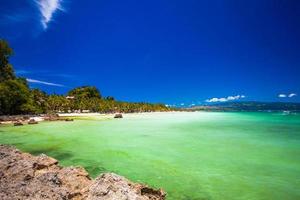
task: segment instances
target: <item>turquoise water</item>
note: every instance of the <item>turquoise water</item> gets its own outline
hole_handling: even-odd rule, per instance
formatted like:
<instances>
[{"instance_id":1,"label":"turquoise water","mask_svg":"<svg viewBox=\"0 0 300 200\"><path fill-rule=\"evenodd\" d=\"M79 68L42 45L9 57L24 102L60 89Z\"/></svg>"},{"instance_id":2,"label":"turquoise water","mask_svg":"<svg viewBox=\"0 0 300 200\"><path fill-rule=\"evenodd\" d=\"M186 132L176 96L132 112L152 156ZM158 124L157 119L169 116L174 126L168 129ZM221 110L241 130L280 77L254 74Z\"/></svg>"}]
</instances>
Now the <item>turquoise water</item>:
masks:
<instances>
[{"instance_id":1,"label":"turquoise water","mask_svg":"<svg viewBox=\"0 0 300 200\"><path fill-rule=\"evenodd\" d=\"M115 172L132 180L146 183L155 187L162 187L167 191L169 200L232 200L236 199L249 200L279 200L300 199L300 115L285 115L273 113L227 113L199 112L197 113L173 113L134 115L127 115L122 119L101 119L76 120L72 122L46 122L35 125L28 125L21 127L0 127L0 143L12 144L23 150L34 154L45 153L60 160L62 165L83 165L94 177L103 172Z\"/></svg>"}]
</instances>

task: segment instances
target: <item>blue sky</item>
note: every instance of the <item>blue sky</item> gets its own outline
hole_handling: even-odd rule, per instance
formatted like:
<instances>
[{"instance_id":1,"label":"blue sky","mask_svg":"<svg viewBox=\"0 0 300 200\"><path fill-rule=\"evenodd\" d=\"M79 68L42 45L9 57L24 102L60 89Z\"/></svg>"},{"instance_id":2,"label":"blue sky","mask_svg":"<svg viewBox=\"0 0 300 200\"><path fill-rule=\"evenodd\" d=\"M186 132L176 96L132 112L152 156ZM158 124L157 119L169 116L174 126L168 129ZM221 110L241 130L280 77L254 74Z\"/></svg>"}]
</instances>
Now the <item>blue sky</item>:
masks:
<instances>
[{"instance_id":1,"label":"blue sky","mask_svg":"<svg viewBox=\"0 0 300 200\"><path fill-rule=\"evenodd\" d=\"M11 60L19 75L28 78L31 86L40 88L50 93L64 93L74 87L84 85L96 85L104 96L110 95L122 100L137 101L163 102L169 104L195 104L208 102L247 100L270 101L300 101L300 85L300 1L294 0L281 1L259 0L244 1L230 0L201 1L195 0L110 1L94 0L77 1L73 0L0 0L0 37L9 41L15 52Z\"/></svg>"}]
</instances>

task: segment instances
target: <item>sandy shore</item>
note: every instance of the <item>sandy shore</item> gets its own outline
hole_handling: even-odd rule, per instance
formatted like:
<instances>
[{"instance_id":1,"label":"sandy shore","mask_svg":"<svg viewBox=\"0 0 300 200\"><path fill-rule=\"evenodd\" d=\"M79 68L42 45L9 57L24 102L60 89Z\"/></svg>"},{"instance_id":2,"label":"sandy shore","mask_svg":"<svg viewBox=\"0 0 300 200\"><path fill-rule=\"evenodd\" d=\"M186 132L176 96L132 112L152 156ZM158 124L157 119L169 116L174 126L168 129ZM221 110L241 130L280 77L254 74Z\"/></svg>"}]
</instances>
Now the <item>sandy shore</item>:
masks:
<instances>
[{"instance_id":1,"label":"sandy shore","mask_svg":"<svg viewBox=\"0 0 300 200\"><path fill-rule=\"evenodd\" d=\"M95 113L58 113L59 117L73 117L86 118L84 117L91 118L96 118L101 119L114 118L115 114L111 114ZM126 117L146 116L152 115L150 116L157 115L166 115L178 113L182 113L183 112L175 111L170 111L166 112L150 112L132 113L122 113L123 116Z\"/></svg>"},{"instance_id":2,"label":"sandy shore","mask_svg":"<svg viewBox=\"0 0 300 200\"><path fill-rule=\"evenodd\" d=\"M62 121L64 118L85 119L93 119L100 120L109 119L113 119L115 115L115 113L108 114L100 113L57 113L57 114ZM45 115L41 115L39 116L32 116L25 119L24 120L22 116L14 117L16 116L10 116L6 118L11 118L11 120L7 119L2 121L0 121L0 124L5 125L9 124L13 124L16 122L20 122L25 124L29 122L31 120L33 120L37 122L46 121L56 121L60 119L54 118L52 119L54 120L49 120L49 116ZM175 111L170 111L168 112L151 112L131 113L122 113L123 117L126 118L134 118L139 117L137 118L151 116L155 115L159 116L164 115L173 115L179 113L183 113L185 112Z\"/></svg>"},{"instance_id":3,"label":"sandy shore","mask_svg":"<svg viewBox=\"0 0 300 200\"><path fill-rule=\"evenodd\" d=\"M104 118L109 117L114 117L115 114L109 114L93 113L58 113L59 117L106 117Z\"/></svg>"}]
</instances>

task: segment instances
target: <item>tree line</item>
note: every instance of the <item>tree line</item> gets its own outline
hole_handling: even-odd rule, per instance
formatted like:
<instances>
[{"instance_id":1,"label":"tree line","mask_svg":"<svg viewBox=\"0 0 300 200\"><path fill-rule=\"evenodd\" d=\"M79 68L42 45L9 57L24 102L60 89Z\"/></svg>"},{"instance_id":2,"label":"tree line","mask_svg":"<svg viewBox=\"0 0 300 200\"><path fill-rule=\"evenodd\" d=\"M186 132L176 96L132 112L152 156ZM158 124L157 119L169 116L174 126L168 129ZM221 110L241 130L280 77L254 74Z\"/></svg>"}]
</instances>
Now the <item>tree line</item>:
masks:
<instances>
[{"instance_id":1,"label":"tree line","mask_svg":"<svg viewBox=\"0 0 300 200\"><path fill-rule=\"evenodd\" d=\"M136 103L120 101L115 100L113 97L102 97L100 92L96 87L90 86L77 87L71 90L65 95L48 94L38 89L32 89L30 88L26 79L22 77L17 77L12 66L9 62L10 55L13 55L13 51L5 40L0 40L0 115L31 114L53 113L62 112L75 112L73 111L82 112L98 112L102 113L125 112L127 113L134 112L168 111L170 109L163 104L155 104L140 102L142 103Z\"/></svg>"}]
</instances>

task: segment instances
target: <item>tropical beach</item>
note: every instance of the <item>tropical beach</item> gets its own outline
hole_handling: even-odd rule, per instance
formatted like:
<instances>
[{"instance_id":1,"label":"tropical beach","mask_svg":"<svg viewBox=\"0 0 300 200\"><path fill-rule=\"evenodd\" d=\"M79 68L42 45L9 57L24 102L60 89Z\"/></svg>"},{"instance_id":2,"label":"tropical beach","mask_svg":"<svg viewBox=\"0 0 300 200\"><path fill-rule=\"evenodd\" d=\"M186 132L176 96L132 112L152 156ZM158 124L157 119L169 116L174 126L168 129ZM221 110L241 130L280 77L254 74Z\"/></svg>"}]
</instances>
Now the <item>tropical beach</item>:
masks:
<instances>
[{"instance_id":1,"label":"tropical beach","mask_svg":"<svg viewBox=\"0 0 300 200\"><path fill-rule=\"evenodd\" d=\"M0 8L0 200L300 200L300 194L300 43L300 1L255 0L249 1L232 1L228 0L206 1L202 0L150 1L119 0L109 1L94 0L86 1L60 0L1 1Z\"/></svg>"}]
</instances>

